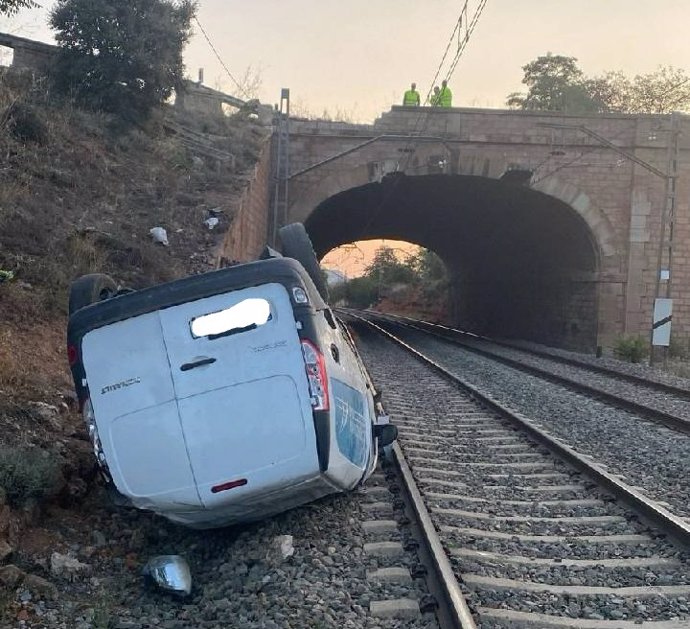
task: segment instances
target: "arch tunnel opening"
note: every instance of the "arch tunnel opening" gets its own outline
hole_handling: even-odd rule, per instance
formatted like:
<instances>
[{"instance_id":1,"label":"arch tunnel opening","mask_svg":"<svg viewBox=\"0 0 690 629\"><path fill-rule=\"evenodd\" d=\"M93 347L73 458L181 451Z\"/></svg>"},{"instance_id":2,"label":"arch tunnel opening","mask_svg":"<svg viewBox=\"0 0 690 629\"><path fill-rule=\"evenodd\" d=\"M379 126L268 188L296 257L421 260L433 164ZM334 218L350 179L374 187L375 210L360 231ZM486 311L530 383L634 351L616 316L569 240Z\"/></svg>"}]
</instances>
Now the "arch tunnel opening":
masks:
<instances>
[{"instance_id":1,"label":"arch tunnel opening","mask_svg":"<svg viewBox=\"0 0 690 629\"><path fill-rule=\"evenodd\" d=\"M410 242L435 252L443 261L450 274L451 322L464 329L491 336L529 340L558 347L591 351L597 344L599 250L591 231L580 215L565 202L515 182L465 175L429 175L411 176L397 173L377 182L355 187L333 195L318 205L304 222L320 259L337 246L362 240L386 239Z\"/></svg>"}]
</instances>

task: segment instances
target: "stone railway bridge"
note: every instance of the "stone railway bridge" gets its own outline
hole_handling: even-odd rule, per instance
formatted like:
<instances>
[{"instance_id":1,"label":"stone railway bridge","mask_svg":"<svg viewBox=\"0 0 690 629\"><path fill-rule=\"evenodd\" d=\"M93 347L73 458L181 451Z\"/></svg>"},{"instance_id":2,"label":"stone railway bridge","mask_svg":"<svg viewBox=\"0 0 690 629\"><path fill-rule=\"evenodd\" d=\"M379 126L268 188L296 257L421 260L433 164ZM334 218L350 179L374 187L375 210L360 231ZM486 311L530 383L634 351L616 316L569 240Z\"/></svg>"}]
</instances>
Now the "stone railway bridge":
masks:
<instances>
[{"instance_id":1,"label":"stone railway bridge","mask_svg":"<svg viewBox=\"0 0 690 629\"><path fill-rule=\"evenodd\" d=\"M480 332L531 339L558 346L581 349L610 344L620 334L649 334L655 294L662 213L666 198L665 179L576 128L558 128L550 125L584 126L664 174L668 171L672 117L615 115L583 117L484 109L423 109L395 107L370 126L318 121L291 121L289 209L280 222L304 221L320 257L341 244L376 238L405 240L429 248L442 258L451 274L455 324ZM680 117L672 276L674 337L688 339L690 328L690 116ZM226 255L237 258L254 256L264 242L271 218L268 194L254 191L225 241ZM272 187L267 155L258 169L260 187Z\"/></svg>"}]
</instances>

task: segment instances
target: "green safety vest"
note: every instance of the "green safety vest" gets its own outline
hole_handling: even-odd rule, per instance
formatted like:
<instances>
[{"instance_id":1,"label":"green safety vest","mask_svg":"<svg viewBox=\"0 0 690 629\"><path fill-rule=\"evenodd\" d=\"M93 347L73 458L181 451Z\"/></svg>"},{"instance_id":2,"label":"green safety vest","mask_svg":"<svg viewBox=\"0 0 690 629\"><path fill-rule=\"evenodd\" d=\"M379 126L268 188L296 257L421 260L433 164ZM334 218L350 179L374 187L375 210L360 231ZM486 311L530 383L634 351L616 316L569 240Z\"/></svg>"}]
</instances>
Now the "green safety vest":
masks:
<instances>
[{"instance_id":1,"label":"green safety vest","mask_svg":"<svg viewBox=\"0 0 690 629\"><path fill-rule=\"evenodd\" d=\"M404 95L403 106L420 106L420 98L419 93L415 90L407 90Z\"/></svg>"},{"instance_id":2,"label":"green safety vest","mask_svg":"<svg viewBox=\"0 0 690 629\"><path fill-rule=\"evenodd\" d=\"M452 107L452 93L449 87L441 88L439 96L439 105L442 107L448 107L448 108Z\"/></svg>"},{"instance_id":3,"label":"green safety vest","mask_svg":"<svg viewBox=\"0 0 690 629\"><path fill-rule=\"evenodd\" d=\"M439 106L440 102L439 103L440 96L440 92L438 93L432 93L430 97L430 106L435 107Z\"/></svg>"}]
</instances>

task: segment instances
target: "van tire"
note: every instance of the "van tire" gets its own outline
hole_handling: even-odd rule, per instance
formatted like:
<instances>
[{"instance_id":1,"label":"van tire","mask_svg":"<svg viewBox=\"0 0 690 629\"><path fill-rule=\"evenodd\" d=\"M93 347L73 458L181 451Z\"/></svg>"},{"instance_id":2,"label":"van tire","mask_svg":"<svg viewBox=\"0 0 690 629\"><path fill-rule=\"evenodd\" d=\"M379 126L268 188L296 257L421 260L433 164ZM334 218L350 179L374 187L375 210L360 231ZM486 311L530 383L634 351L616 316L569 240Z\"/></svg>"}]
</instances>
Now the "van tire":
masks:
<instances>
[{"instance_id":1,"label":"van tire","mask_svg":"<svg viewBox=\"0 0 690 629\"><path fill-rule=\"evenodd\" d=\"M68 312L70 316L78 310L82 308L113 296L117 293L118 287L109 275L96 273L83 276L72 282L70 287Z\"/></svg>"},{"instance_id":2,"label":"van tire","mask_svg":"<svg viewBox=\"0 0 690 629\"><path fill-rule=\"evenodd\" d=\"M302 223L293 223L280 228L279 234L282 245L282 252L284 256L292 258L300 262L305 269L312 280L324 301L328 302L329 296L328 287L308 234Z\"/></svg>"}]
</instances>

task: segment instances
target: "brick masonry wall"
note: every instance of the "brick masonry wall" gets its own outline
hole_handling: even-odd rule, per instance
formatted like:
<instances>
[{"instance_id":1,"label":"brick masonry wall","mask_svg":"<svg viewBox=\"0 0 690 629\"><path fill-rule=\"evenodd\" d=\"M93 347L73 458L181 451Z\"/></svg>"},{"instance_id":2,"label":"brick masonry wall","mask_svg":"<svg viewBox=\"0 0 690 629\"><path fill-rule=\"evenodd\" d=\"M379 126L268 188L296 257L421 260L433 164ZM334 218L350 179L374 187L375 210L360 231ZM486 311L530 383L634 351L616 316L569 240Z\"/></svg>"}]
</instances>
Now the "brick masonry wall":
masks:
<instances>
[{"instance_id":1,"label":"brick masonry wall","mask_svg":"<svg viewBox=\"0 0 690 629\"><path fill-rule=\"evenodd\" d=\"M222 258L244 262L256 259L267 243L272 176L271 163L271 142L269 138L263 146L259 159L254 169L254 173L241 197L236 209L232 223L226 234L223 242L217 253L219 263Z\"/></svg>"},{"instance_id":2,"label":"brick masonry wall","mask_svg":"<svg viewBox=\"0 0 690 629\"><path fill-rule=\"evenodd\" d=\"M407 166L408 174L427 174L434 157L440 156L449 160L448 172L497 178L513 167L535 170L533 188L567 202L586 221L601 253L595 299L575 296L572 303L573 314L591 306L598 308L598 338L605 345L621 334L648 334L655 290L662 207L664 202L664 180L575 129L555 129L542 125L552 123L583 125L663 172L667 170L670 117L609 115L575 117L544 113L465 109L434 110L429 113L395 107L371 125L346 125L342 123L295 122L292 126L292 169L294 173L382 134L405 134L423 129L423 135L440 138L447 142L419 140L409 161L405 152L407 140L378 141L298 177L291 182L291 220L303 220L325 199L344 190L374 181L397 163ZM672 296L674 300L674 337L690 337L690 117L681 117L679 172L675 218Z\"/></svg>"}]
</instances>

